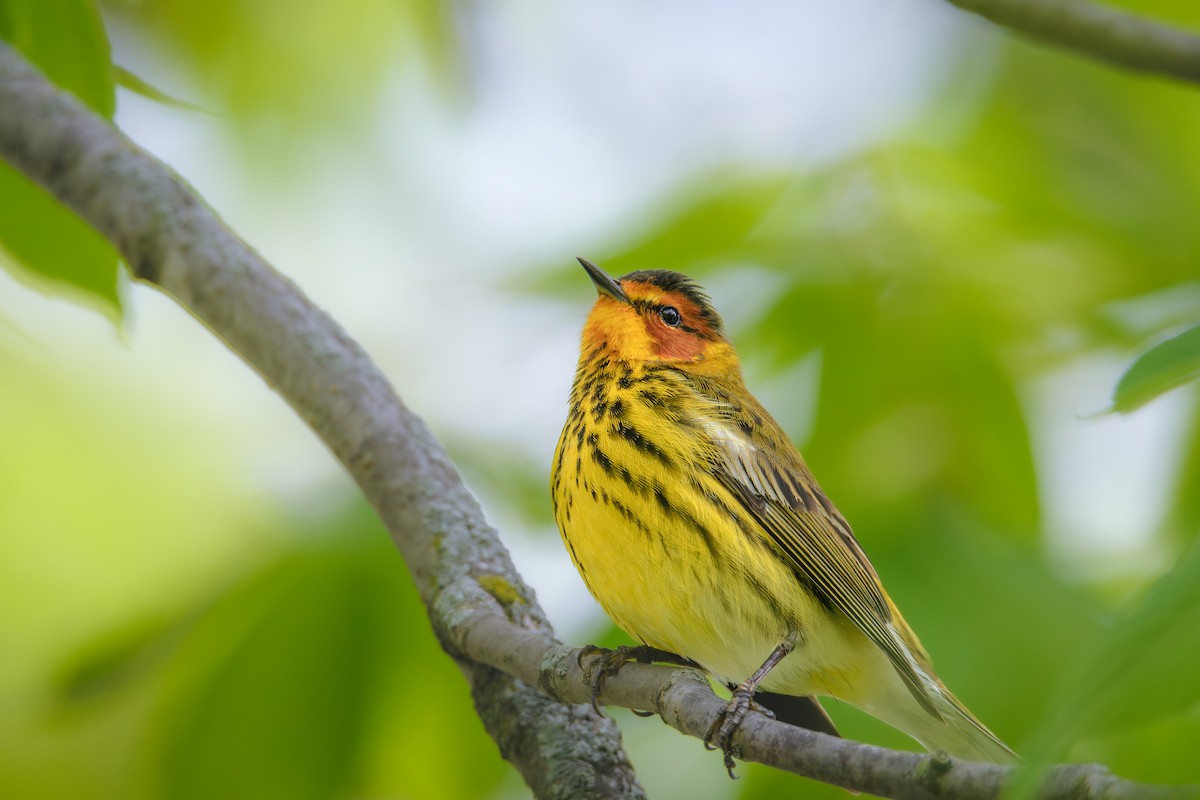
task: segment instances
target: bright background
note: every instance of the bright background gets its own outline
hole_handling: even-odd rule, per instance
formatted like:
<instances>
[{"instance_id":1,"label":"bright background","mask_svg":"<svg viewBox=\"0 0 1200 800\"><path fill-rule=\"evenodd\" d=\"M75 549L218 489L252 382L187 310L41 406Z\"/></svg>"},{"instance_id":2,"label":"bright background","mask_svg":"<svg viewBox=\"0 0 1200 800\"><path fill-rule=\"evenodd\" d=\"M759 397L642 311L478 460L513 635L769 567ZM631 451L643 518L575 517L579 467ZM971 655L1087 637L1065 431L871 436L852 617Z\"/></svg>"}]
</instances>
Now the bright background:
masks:
<instances>
[{"instance_id":1,"label":"bright background","mask_svg":"<svg viewBox=\"0 0 1200 800\"><path fill-rule=\"evenodd\" d=\"M1200 96L1194 88L1124 73L1016 40L935 0L769 3L439 3L426 0L149 0L101 4L114 62L198 111L119 92L116 123L188 179L229 224L356 336L447 446L566 641L619 641L571 568L551 520L546 476L574 366L578 330L595 294L573 257L583 254L618 275L643 266L682 269L709 288L743 357L748 383L799 444L957 694L1004 739L1027 755L1105 761L1121 774L1153 782L1200 781L1193 750L1200 733L1194 667L1200 616L1183 614L1169 570L1200 531L1200 407L1193 387L1174 391L1128 417L1105 413L1118 377L1139 351L1199 318ZM524 797L526 790L474 718L464 681L437 647L400 560L328 452L256 376L166 296L122 281L87 296L29 273L11 253L0 279L0 757L0 796L25 798ZM842 792L746 764L738 783L723 780L719 757L658 723L617 712L632 759L652 797L843 796ZM828 704L848 737L913 748L903 736L837 703ZM1183 1L1135 5L1180 25L1200 26L1200 10Z\"/></svg>"}]
</instances>

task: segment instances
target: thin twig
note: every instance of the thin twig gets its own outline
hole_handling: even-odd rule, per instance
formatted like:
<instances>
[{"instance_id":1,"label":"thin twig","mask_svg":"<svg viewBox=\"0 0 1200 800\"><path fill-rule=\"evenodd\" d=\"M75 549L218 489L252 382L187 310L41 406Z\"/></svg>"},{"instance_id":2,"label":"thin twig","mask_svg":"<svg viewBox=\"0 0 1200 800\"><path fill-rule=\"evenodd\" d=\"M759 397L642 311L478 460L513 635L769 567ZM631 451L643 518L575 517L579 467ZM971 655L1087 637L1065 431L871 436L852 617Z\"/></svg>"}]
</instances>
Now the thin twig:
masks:
<instances>
[{"instance_id":1,"label":"thin twig","mask_svg":"<svg viewBox=\"0 0 1200 800\"><path fill-rule=\"evenodd\" d=\"M953 5L1035 39L1131 70L1160 74L1195 83L1200 82L1200 36L1117 8L1085 0L949 0Z\"/></svg>"}]
</instances>

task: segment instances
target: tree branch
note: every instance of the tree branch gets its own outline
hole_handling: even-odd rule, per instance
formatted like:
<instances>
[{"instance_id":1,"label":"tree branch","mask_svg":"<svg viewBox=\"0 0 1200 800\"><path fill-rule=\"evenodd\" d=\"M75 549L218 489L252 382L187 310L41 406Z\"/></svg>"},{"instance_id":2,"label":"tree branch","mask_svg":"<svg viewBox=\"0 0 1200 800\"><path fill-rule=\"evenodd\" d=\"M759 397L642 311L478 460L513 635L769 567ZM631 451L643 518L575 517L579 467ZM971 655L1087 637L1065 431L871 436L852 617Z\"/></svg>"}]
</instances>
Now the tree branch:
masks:
<instances>
[{"instance_id":1,"label":"tree branch","mask_svg":"<svg viewBox=\"0 0 1200 800\"><path fill-rule=\"evenodd\" d=\"M1200 84L1200 36L1108 6L1085 0L949 0L953 5L1038 40L1128 69L1165 75Z\"/></svg>"},{"instance_id":2,"label":"tree branch","mask_svg":"<svg viewBox=\"0 0 1200 800\"><path fill-rule=\"evenodd\" d=\"M1014 767L963 761L946 755L895 751L830 736L750 714L734 736L734 746L743 760L761 763L855 791L901 800L930 800L934 798L996 799ZM566 702L581 702L590 699L590 677L578 663L580 650L544 639L538 633L515 628L507 618L491 609L477 608L450 633L458 647ZM704 676L694 670L630 663L605 682L601 698L609 705L650 710L679 731L702 740L726 703L714 694ZM1119 779L1099 764L1072 764L1053 767L1044 778L1037 796L1043 800L1178 800L1200 797L1200 787L1155 786Z\"/></svg>"},{"instance_id":3,"label":"tree branch","mask_svg":"<svg viewBox=\"0 0 1200 800\"><path fill-rule=\"evenodd\" d=\"M347 334L231 232L177 175L42 77L13 50L0 41L0 156L69 205L119 249L137 278L165 290L240 355L307 421L358 483L387 526L410 569L443 647L456 659L470 683L479 714L503 753L521 772L539 798L642 797L613 725L582 704L590 698L590 683L577 663L578 651L561 644L439 444ZM1007 768L889 750L842 740L750 715L733 741L743 757L859 791L896 798L993 798L1008 775ZM696 671L631 664L606 683L603 699L611 704L657 711L670 726L701 738L725 705ZM1198 796L1192 790L1145 786L1115 779L1099 766L1057 767L1043 791L1044 798L1166 798Z\"/></svg>"},{"instance_id":4,"label":"tree branch","mask_svg":"<svg viewBox=\"0 0 1200 800\"><path fill-rule=\"evenodd\" d=\"M298 412L348 470L389 528L427 607L496 606L484 585L520 600L521 624L550 638L554 632L474 500L462 484L446 454L419 418L407 410L361 348L332 320L231 232L181 178L34 70L15 50L0 40L0 156L55 195L116 246L137 278L163 289L236 352ZM640 798L645 796L621 747L618 727L585 708L567 708L513 678L459 659L485 727L539 798Z\"/></svg>"}]
</instances>

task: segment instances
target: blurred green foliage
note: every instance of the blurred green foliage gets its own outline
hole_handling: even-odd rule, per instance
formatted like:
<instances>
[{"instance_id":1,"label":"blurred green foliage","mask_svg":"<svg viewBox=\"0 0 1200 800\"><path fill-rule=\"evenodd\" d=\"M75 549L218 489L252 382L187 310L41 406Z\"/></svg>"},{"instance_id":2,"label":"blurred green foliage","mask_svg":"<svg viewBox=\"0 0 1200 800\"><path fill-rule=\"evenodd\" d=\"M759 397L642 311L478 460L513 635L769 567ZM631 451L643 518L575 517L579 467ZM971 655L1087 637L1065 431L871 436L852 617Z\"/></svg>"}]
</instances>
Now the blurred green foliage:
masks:
<instances>
[{"instance_id":1,"label":"blurred green foliage","mask_svg":"<svg viewBox=\"0 0 1200 800\"><path fill-rule=\"evenodd\" d=\"M52 196L4 162L0 160L0 262L13 269L17 276L44 290L63 293L99 307L115 319L121 315L121 284L123 279L113 247ZM13 45L60 86L70 91L95 112L111 120L116 103L108 39L97 8L91 0L0 0L0 38Z\"/></svg>"},{"instance_id":2,"label":"blurred green foliage","mask_svg":"<svg viewBox=\"0 0 1200 800\"><path fill-rule=\"evenodd\" d=\"M1149 587L1141 598L1131 603L1114 622L1073 665L1065 687L1047 700L1046 722L1029 748L1031 772L1062 759L1079 739L1106 737L1119 743L1111 761L1114 769L1140 769L1130 756L1138 747L1126 738L1167 721L1168 736L1154 755L1160 780L1182 782L1195 781L1194 765L1162 756L1166 753L1184 754L1176 739L1194 742L1200 733L1200 720L1195 712L1200 708L1200 683L1179 678L1191 673L1200 658L1200 552L1200 544L1193 544L1175 567Z\"/></svg>"},{"instance_id":3,"label":"blurred green foliage","mask_svg":"<svg viewBox=\"0 0 1200 800\"><path fill-rule=\"evenodd\" d=\"M1194 380L1200 376L1200 326L1196 326L1156 345L1141 355L1121 378L1116 387L1113 398L1113 409L1122 412L1133 411L1167 391Z\"/></svg>"},{"instance_id":4,"label":"blurred green foliage","mask_svg":"<svg viewBox=\"0 0 1200 800\"><path fill-rule=\"evenodd\" d=\"M1167 573L1146 596L1115 607L1103 601L1107 588L1076 585L1045 565L1037 470L1031 450L1028 385L1050 371L1092 354L1132 354L1181 322L1166 304L1155 314L1154 296L1196 286L1196 227L1189 222L1200 210L1200 161L1191 144L1200 121L1194 88L1142 80L1015 42L977 116L940 125L936 119L906 138L811 175L756 177L723 174L683 194L654 227L620 246L585 251L614 274L650 266L688 271L710 286L749 285L768 294L756 319L734 321L734 341L746 362L784 367L819 354L819 386L795 388L816 393L816 424L803 449L821 482L849 518L894 597L927 645L945 680L983 720L1033 761L1083 757L1115 765L1125 775L1149 781L1196 782L1200 776L1177 736L1195 742L1198 703L1191 671L1200 628L1194 557ZM1130 409L1195 375L1191 331L1142 357L1118 390L1118 409ZM1198 443L1193 438L1156 542L1171 552L1195 537ZM875 721L830 702L831 712L848 735L891 746L913 746ZM750 766L744 797L780 797L801 779ZM578 298L580 279L565 269L535 287ZM1117 312L1122 303L1142 299L1151 311L1132 323ZM804 796L839 795L838 791L807 785ZM749 265L767 276L738 281ZM787 426L788 406L772 409Z\"/></svg>"},{"instance_id":5,"label":"blurred green foliage","mask_svg":"<svg viewBox=\"0 0 1200 800\"><path fill-rule=\"evenodd\" d=\"M363 132L369 131L376 107L370 98L386 88L385 81L397 66L432 76L448 95L461 86L453 6L433 0L359 0L351 5L303 0L104 0L101 4L112 22L150 41L164 53L170 53L202 96L197 103L220 114L237 135L234 140L247 150L246 168L268 167L277 178L311 155L311 147L319 141L347 150ZM157 77L139 73L139 77L158 87Z\"/></svg>"},{"instance_id":6,"label":"blurred green foliage","mask_svg":"<svg viewBox=\"0 0 1200 800\"><path fill-rule=\"evenodd\" d=\"M1200 309L1179 310L1158 299L1197 287L1200 105L1194 88L1125 74L1016 41L1008 46L987 89L951 87L931 116L907 135L819 170L748 174L735 167L691 177L657 207L639 210L625 238L579 249L616 274L648 266L692 273L711 289L751 375L787 374L798 363L814 364L818 381L765 400L788 430L812 429L802 448L825 488L841 507L949 685L993 729L1035 763L1062 758L1100 760L1127 776L1149 781L1200 781L1191 749L1200 736L1193 665L1200 650L1196 538L1200 522L1200 410L1196 405L1166 509L1147 546L1179 564L1160 575L1135 574L1083 585L1049 561L1028 394L1032 382L1080 359L1101 355L1136 362L1117 388L1114 407L1129 410L1193 373L1196 328L1149 351L1148 345L1200 320ZM0 675L0 795L18 797L490 797L511 788L513 779L473 714L464 683L436 644L400 562L368 511L356 506L318 521L277 520L268 546L224 557L217 577L164 591L163 603L112 610L98 629L67 629L53 648L59 666L49 689L11 664ZM451 5L418 0L367 0L350 13L337 4L182 0L110 1L109 19L176 53L249 151L277 166L302 155L301 138L353 137L396 58L411 59L446 86L458 85L461 44ZM0 0L0 32L100 112L111 115L113 82L106 40L92 4ZM77 268L63 279L118 307L116 260L106 246L52 227L72 218L0 164L0 241L22 264L42 272ZM505 444L456 438L455 455L530 525L551 526L543 465L507 457ZM746 797L844 797L843 792L746 764L746 780L725 790ZM580 309L590 301L587 283L565 257L518 284ZM845 735L884 745L913 747L902 735L851 708L828 704ZM19 536L0 543L0 575L32 560ZM1200 22L1190 4L1163 2L1155 8L1182 22ZM0 649L25 639L0 625ZM666 748L700 748L699 743L671 736ZM45 37L50 13L61 36ZM799 417L815 407L815 425Z\"/></svg>"},{"instance_id":7,"label":"blurred green foliage","mask_svg":"<svg viewBox=\"0 0 1200 800\"><path fill-rule=\"evenodd\" d=\"M208 593L181 604L175 613L122 626L84 643L62 663L48 707L26 725L0 730L0 794L13 797L321 798L358 796L491 797L506 773L498 752L474 715L466 685L434 640L417 594L379 521L363 504L321 521L295 522L284 546L227 576ZM78 748L92 746L103 731L101 751L87 754ZM76 765L71 771L53 768L65 758ZM470 771L445 768L449 763L471 763Z\"/></svg>"}]
</instances>

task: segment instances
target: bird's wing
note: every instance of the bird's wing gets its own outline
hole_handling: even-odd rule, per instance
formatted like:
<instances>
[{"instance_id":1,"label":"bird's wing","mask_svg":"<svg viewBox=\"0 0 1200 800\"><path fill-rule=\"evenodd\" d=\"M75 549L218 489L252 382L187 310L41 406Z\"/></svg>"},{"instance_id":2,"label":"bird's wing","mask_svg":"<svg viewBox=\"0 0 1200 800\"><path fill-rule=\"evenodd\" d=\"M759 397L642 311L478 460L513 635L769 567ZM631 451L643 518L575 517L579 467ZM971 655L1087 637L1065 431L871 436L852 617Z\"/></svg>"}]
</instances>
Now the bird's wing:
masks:
<instances>
[{"instance_id":1,"label":"bird's wing","mask_svg":"<svg viewBox=\"0 0 1200 800\"><path fill-rule=\"evenodd\" d=\"M780 430L778 434L779 446L761 450L753 437L727 417L713 413L701 423L713 445L715 476L756 520L781 552L790 560L798 578L827 606L845 615L885 653L917 701L936 718L941 718L928 693L937 685L920 644L908 645L894 624L892 609L875 571L843 517L821 491L814 478ZM760 425L774 425L764 411L757 415Z\"/></svg>"}]
</instances>

